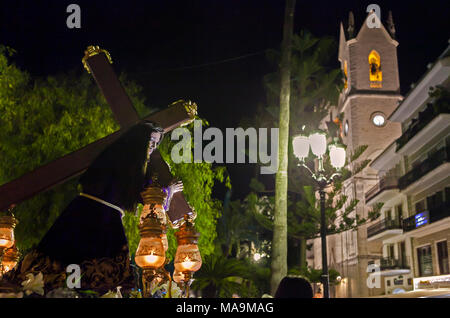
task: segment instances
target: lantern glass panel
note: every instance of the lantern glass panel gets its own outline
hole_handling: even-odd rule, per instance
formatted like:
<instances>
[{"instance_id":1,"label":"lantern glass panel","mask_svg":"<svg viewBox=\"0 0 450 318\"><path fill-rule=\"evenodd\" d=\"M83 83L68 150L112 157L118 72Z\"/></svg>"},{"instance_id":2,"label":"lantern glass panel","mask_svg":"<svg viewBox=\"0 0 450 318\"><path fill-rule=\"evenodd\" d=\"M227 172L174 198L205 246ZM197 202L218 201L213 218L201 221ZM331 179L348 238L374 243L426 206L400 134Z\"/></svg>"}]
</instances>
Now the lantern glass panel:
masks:
<instances>
[{"instance_id":1,"label":"lantern glass panel","mask_svg":"<svg viewBox=\"0 0 450 318\"><path fill-rule=\"evenodd\" d=\"M196 244L186 244L184 245L179 245L177 249L174 264L176 270L180 272L195 272L199 270L202 264L202 260L201 257L200 252Z\"/></svg>"},{"instance_id":2,"label":"lantern glass panel","mask_svg":"<svg viewBox=\"0 0 450 318\"><path fill-rule=\"evenodd\" d=\"M4 228L0 228L0 247L3 248L9 248L13 246L14 244L14 232L12 228L8 228L2 227Z\"/></svg>"},{"instance_id":3,"label":"lantern glass panel","mask_svg":"<svg viewBox=\"0 0 450 318\"><path fill-rule=\"evenodd\" d=\"M302 135L298 135L293 138L293 150L294 154L298 159L302 160L306 157L308 156L310 144L309 146L309 140L307 136Z\"/></svg>"},{"instance_id":4,"label":"lantern glass panel","mask_svg":"<svg viewBox=\"0 0 450 318\"><path fill-rule=\"evenodd\" d=\"M325 154L327 145L326 142L326 137L325 133L318 132L311 134L309 137L309 143L311 147L312 152L318 157L322 156Z\"/></svg>"},{"instance_id":5,"label":"lantern glass panel","mask_svg":"<svg viewBox=\"0 0 450 318\"><path fill-rule=\"evenodd\" d=\"M140 240L138 248L136 252L135 261L138 266L142 268L157 268L163 265L165 261L165 253L163 244L161 238L155 237L144 237Z\"/></svg>"},{"instance_id":6,"label":"lantern glass panel","mask_svg":"<svg viewBox=\"0 0 450 318\"><path fill-rule=\"evenodd\" d=\"M331 163L334 168L338 169L342 168L345 164L346 154L345 150L342 146L332 145L330 147L330 159Z\"/></svg>"}]
</instances>

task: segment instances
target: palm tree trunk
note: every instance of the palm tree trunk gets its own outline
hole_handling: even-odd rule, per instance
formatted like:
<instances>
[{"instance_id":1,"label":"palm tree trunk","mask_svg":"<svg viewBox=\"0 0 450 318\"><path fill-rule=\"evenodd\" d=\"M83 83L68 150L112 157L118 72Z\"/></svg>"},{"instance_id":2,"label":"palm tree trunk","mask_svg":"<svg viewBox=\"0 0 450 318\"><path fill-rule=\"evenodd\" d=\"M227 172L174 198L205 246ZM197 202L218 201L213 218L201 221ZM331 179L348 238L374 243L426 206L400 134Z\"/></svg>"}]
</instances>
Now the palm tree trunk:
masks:
<instances>
[{"instance_id":1,"label":"palm tree trunk","mask_svg":"<svg viewBox=\"0 0 450 318\"><path fill-rule=\"evenodd\" d=\"M289 121L290 89L291 59L291 47L294 19L295 0L286 0L285 18L283 32L281 67L280 109L279 123L278 170L276 174L275 199L274 228L272 246L272 258L271 267L272 271L271 282L271 291L274 295L278 286L282 278L287 275L287 194L288 178L287 174L288 162Z\"/></svg>"}]
</instances>

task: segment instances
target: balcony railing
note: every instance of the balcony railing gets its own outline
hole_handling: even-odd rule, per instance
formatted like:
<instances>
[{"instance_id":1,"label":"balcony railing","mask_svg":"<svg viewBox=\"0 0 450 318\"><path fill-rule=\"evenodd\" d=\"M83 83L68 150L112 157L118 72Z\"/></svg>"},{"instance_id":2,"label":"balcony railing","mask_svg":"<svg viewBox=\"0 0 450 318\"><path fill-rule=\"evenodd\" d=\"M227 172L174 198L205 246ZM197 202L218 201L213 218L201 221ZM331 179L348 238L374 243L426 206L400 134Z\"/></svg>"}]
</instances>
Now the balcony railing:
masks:
<instances>
[{"instance_id":1,"label":"balcony railing","mask_svg":"<svg viewBox=\"0 0 450 318\"><path fill-rule=\"evenodd\" d=\"M436 206L432 207L426 211L421 212L411 216L403 220L403 229L405 232L410 231L430 223L436 222L446 217L450 217L450 201L446 201Z\"/></svg>"},{"instance_id":2,"label":"balcony railing","mask_svg":"<svg viewBox=\"0 0 450 318\"><path fill-rule=\"evenodd\" d=\"M382 258L380 261L380 269L382 270L395 269L410 269L410 267L408 257L404 257L399 259L393 258Z\"/></svg>"},{"instance_id":3,"label":"balcony railing","mask_svg":"<svg viewBox=\"0 0 450 318\"><path fill-rule=\"evenodd\" d=\"M407 187L411 184L439 166L444 163L449 161L450 155L450 147L444 147L437 151L424 161L403 176L398 179L398 185L401 190L405 189Z\"/></svg>"},{"instance_id":4,"label":"balcony railing","mask_svg":"<svg viewBox=\"0 0 450 318\"><path fill-rule=\"evenodd\" d=\"M396 140L397 147L397 151L407 144L410 139L411 139L432 121L436 117L442 113L448 113L448 108L445 103L433 103L433 104L429 103L427 107L424 111L420 112L418 118L413 120L413 121L408 128L402 135L401 137Z\"/></svg>"},{"instance_id":5,"label":"balcony railing","mask_svg":"<svg viewBox=\"0 0 450 318\"><path fill-rule=\"evenodd\" d=\"M367 237L369 238L390 229L401 229L402 227L398 221L396 220L386 219L384 219L367 228Z\"/></svg>"},{"instance_id":6,"label":"balcony railing","mask_svg":"<svg viewBox=\"0 0 450 318\"><path fill-rule=\"evenodd\" d=\"M373 198L382 192L386 190L393 189L397 189L398 187L398 177L394 177L393 176L389 177L385 177L381 179L380 180L377 184L368 191L366 192L365 197L366 202L370 201Z\"/></svg>"}]
</instances>

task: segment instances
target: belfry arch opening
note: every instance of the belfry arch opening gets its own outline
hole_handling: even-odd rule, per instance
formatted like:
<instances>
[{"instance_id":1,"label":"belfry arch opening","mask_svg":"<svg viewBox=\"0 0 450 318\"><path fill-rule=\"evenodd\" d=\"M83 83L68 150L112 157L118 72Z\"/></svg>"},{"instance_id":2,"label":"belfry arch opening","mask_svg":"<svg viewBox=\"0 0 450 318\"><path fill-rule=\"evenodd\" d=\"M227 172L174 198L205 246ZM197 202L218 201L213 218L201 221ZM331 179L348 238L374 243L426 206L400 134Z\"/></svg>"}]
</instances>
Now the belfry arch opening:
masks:
<instances>
[{"instance_id":1,"label":"belfry arch opening","mask_svg":"<svg viewBox=\"0 0 450 318\"><path fill-rule=\"evenodd\" d=\"M374 50L372 50L369 55L368 58L369 65L369 69L370 87L376 88L380 88L382 85L382 80L381 61L380 56L378 52Z\"/></svg>"}]
</instances>

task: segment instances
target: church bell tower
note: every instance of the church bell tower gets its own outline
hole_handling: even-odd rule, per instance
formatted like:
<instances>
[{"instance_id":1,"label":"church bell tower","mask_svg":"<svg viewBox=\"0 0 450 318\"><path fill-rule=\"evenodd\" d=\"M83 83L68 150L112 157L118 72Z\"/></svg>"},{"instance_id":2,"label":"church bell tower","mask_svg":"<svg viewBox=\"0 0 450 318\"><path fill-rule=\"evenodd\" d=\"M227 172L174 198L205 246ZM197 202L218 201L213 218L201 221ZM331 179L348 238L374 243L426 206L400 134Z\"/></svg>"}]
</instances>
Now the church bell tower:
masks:
<instances>
[{"instance_id":1,"label":"church bell tower","mask_svg":"<svg viewBox=\"0 0 450 318\"><path fill-rule=\"evenodd\" d=\"M388 118L398 105L401 100L397 54L398 43L395 38L395 29L390 11L385 28L374 12L368 14L358 33L355 33L355 20L350 11L348 26L345 31L343 24L340 25L340 36L338 58L341 64L341 68L345 76L345 86L339 98L338 106L333 115L338 118L341 125L341 137L347 148L347 158L361 146L368 146L358 159L358 163L364 160L373 160L401 135L401 127L399 123L390 122ZM356 231L343 232L330 241L330 247L343 248L338 268L350 280L346 292L347 297L359 296L364 297L380 294L381 290L370 290L366 283L368 276L367 269L369 264L376 262L380 258L382 246L380 242L367 242L367 225L360 225ZM345 181L342 190L344 194L348 196L348 200L357 199L358 203L352 213L353 217L367 218L370 207L365 206L365 192L377 183L377 172L370 167L366 168ZM345 251L340 242L346 242Z\"/></svg>"},{"instance_id":2,"label":"church bell tower","mask_svg":"<svg viewBox=\"0 0 450 318\"><path fill-rule=\"evenodd\" d=\"M390 11L387 23L387 29L378 19L375 13L370 13L367 17L358 33L354 34L355 28L353 14L349 15L349 24L346 32L341 22L340 29L339 53L338 57L345 77L345 87L339 99L338 112L342 121L342 138L351 153L359 146L367 144L368 148L362 155L361 159L373 159L380 153L401 134L400 124L388 122L388 118L401 100L397 56L397 48L399 44L395 39L395 29Z\"/></svg>"}]
</instances>

